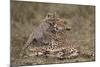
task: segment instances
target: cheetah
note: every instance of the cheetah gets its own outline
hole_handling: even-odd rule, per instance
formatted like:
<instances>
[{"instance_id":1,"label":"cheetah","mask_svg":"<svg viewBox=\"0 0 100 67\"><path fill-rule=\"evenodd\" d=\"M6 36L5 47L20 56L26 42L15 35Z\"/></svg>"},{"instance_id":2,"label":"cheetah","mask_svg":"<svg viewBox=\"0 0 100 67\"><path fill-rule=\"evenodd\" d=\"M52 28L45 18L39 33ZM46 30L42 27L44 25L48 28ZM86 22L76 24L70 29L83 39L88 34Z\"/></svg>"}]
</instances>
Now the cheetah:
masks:
<instances>
[{"instance_id":1,"label":"cheetah","mask_svg":"<svg viewBox=\"0 0 100 67\"><path fill-rule=\"evenodd\" d=\"M64 25L64 20L57 17L56 16L54 12L54 14L52 13L48 13L48 14L41 24L33 31L32 32L29 37L26 43L25 43L23 48L22 49L22 54L26 48L28 48L29 45L34 41L38 43L40 45L48 44L52 43L50 42L52 38L54 38L56 33L57 35L57 31L59 34L59 32L63 32L62 31L67 29L65 23ZM52 37L53 36L49 34L53 34L54 36Z\"/></svg>"},{"instance_id":2,"label":"cheetah","mask_svg":"<svg viewBox=\"0 0 100 67\"><path fill-rule=\"evenodd\" d=\"M29 49L30 53L31 52L33 53L27 55L32 57L33 56L40 56L49 57L56 58L60 60L67 58L71 58L79 56L79 52L76 48L69 46L67 47L59 45L59 43L53 40L51 41L51 45L46 46L42 47L37 47Z\"/></svg>"}]
</instances>

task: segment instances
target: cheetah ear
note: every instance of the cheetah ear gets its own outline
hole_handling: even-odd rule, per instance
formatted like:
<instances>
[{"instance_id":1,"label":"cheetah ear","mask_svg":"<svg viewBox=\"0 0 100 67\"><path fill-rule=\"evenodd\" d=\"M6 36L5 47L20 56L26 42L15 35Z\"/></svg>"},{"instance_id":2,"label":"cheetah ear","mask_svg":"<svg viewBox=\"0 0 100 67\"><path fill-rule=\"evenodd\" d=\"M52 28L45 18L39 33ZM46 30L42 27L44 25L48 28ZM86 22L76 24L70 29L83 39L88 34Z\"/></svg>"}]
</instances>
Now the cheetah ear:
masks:
<instances>
[{"instance_id":1,"label":"cheetah ear","mask_svg":"<svg viewBox=\"0 0 100 67\"><path fill-rule=\"evenodd\" d=\"M46 17L49 18L53 17L54 19L57 15L56 14L56 12L50 13L52 12L49 12Z\"/></svg>"},{"instance_id":2,"label":"cheetah ear","mask_svg":"<svg viewBox=\"0 0 100 67\"><path fill-rule=\"evenodd\" d=\"M49 18L51 14L49 12L47 15L48 19Z\"/></svg>"},{"instance_id":3,"label":"cheetah ear","mask_svg":"<svg viewBox=\"0 0 100 67\"><path fill-rule=\"evenodd\" d=\"M49 18L54 15L52 13L48 13L46 16L46 18Z\"/></svg>"}]
</instances>

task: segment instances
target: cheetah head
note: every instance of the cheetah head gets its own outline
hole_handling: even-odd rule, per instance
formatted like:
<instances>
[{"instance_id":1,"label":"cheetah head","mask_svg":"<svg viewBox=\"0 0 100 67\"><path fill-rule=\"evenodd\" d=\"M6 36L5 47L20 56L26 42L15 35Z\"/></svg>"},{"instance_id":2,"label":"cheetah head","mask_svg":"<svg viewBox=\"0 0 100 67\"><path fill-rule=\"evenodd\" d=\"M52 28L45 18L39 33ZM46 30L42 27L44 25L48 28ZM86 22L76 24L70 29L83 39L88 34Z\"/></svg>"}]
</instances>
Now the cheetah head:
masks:
<instances>
[{"instance_id":1,"label":"cheetah head","mask_svg":"<svg viewBox=\"0 0 100 67\"><path fill-rule=\"evenodd\" d=\"M67 30L68 32L71 28L66 26L66 22L62 19L60 19L58 18L54 24L54 30L59 32L62 31Z\"/></svg>"},{"instance_id":2,"label":"cheetah head","mask_svg":"<svg viewBox=\"0 0 100 67\"><path fill-rule=\"evenodd\" d=\"M48 13L48 15L46 17L46 22L50 24L50 27L51 25L54 29L54 31L59 32L64 30L68 30L68 31L72 28L65 26L67 25L65 21L65 20L58 18L56 14L54 13Z\"/></svg>"}]
</instances>

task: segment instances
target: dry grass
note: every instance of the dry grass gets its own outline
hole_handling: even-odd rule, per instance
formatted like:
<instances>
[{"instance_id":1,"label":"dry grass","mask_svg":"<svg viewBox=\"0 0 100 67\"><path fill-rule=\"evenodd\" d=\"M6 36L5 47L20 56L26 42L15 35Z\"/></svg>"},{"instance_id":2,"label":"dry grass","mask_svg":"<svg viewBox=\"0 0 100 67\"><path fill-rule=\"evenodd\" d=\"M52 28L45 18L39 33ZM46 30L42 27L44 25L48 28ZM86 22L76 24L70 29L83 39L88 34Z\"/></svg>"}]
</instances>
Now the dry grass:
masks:
<instances>
[{"instance_id":1,"label":"dry grass","mask_svg":"<svg viewBox=\"0 0 100 67\"><path fill-rule=\"evenodd\" d=\"M67 4L69 5L61 4L56 4L42 3L26 2L12 1L11 4L11 64L18 65L24 65L39 64L43 64L60 63L73 62L88 61L92 61L96 58L85 55L79 57L74 59L70 59L60 60L52 58L48 58L48 59L43 57L39 57L21 58L20 59L19 54L25 43L25 40L26 42L29 35L35 27L37 27L45 17L48 12L57 12L57 13L61 19L62 18L66 19L68 23L68 24L66 25L71 27L71 31L67 32L66 31L68 44L71 44L75 46L78 46L81 52L86 53L95 53L95 7L93 6L87 6L77 5L73 5Z\"/></svg>"}]
</instances>

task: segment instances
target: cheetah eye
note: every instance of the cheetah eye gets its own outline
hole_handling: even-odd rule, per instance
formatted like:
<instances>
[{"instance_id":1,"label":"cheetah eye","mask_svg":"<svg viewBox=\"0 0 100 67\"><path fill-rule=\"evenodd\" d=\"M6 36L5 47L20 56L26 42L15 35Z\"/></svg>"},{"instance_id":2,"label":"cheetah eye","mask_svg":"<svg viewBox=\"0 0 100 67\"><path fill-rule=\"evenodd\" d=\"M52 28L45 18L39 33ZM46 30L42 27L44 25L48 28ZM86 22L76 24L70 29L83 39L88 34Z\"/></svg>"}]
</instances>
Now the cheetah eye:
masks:
<instances>
[{"instance_id":1,"label":"cheetah eye","mask_svg":"<svg viewBox=\"0 0 100 67\"><path fill-rule=\"evenodd\" d=\"M47 16L50 17L50 15Z\"/></svg>"}]
</instances>

